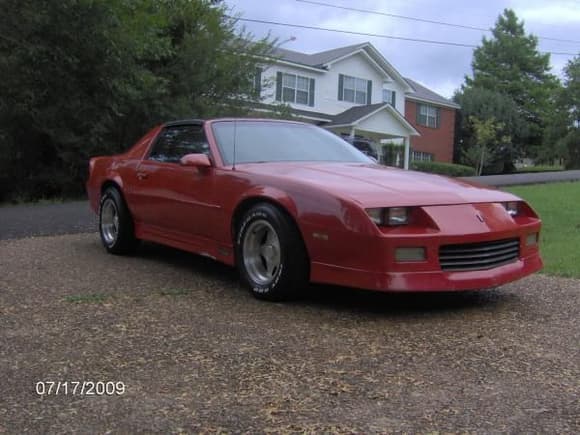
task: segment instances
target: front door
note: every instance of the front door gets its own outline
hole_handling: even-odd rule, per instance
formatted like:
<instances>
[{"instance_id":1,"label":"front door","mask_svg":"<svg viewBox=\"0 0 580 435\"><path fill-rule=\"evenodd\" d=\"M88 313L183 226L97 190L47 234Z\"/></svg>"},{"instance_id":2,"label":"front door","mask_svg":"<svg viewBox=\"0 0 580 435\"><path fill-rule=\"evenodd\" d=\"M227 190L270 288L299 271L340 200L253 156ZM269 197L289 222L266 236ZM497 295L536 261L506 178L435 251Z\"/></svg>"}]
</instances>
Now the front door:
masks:
<instances>
[{"instance_id":1,"label":"front door","mask_svg":"<svg viewBox=\"0 0 580 435\"><path fill-rule=\"evenodd\" d=\"M148 156L138 165L133 193L135 200L135 214L143 224L162 230L178 237L185 236L209 237L209 225L220 207L215 203L214 186L214 168L198 168L182 166L179 161L185 154L200 153L210 154L209 147L201 124L168 126L161 131Z\"/></svg>"}]
</instances>

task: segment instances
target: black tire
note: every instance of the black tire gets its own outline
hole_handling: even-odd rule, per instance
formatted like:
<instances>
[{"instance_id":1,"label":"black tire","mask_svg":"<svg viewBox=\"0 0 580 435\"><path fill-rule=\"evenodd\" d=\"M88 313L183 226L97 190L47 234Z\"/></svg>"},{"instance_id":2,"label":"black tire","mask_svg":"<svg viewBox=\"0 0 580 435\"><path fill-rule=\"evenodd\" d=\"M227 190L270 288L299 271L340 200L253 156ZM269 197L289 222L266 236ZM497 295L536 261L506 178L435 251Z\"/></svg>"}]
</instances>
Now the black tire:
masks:
<instances>
[{"instance_id":1,"label":"black tire","mask_svg":"<svg viewBox=\"0 0 580 435\"><path fill-rule=\"evenodd\" d=\"M235 241L236 261L242 281L256 298L271 301L280 301L292 299L299 295L308 284L309 274L309 261L301 234L290 217L273 205L266 203L262 203L254 206L245 213L239 223ZM275 243L270 244L268 249L266 241L262 246L258 261L251 248L259 237L269 238L273 229L279 243L278 256L272 248ZM267 261L264 256L263 252L269 252L270 258L279 258L279 266L272 269L272 273L267 273ZM261 268L266 276L262 279L256 278L262 274L255 271ZM264 236L260 235L260 231L265 231Z\"/></svg>"},{"instance_id":2,"label":"black tire","mask_svg":"<svg viewBox=\"0 0 580 435\"><path fill-rule=\"evenodd\" d=\"M134 236L134 226L132 217L128 208L118 189L113 187L109 187L102 193L99 210L99 231L102 243L106 250L111 254L122 255L134 253L139 244L139 240ZM109 213L114 212L118 219L111 218L116 222L115 228L111 227L111 219Z\"/></svg>"}]
</instances>

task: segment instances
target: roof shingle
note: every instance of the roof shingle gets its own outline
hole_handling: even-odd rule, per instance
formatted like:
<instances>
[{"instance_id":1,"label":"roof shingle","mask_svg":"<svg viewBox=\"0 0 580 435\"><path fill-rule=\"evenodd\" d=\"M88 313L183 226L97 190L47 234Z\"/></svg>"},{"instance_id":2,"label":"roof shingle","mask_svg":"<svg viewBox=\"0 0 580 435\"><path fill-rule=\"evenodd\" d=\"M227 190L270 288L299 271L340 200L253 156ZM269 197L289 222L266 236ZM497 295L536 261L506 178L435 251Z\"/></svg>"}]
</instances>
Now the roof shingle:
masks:
<instances>
[{"instance_id":1,"label":"roof shingle","mask_svg":"<svg viewBox=\"0 0 580 435\"><path fill-rule=\"evenodd\" d=\"M386 103L377 103L375 104L354 106L332 117L332 123L329 125L347 125L352 123L356 121L373 112L381 107L385 106Z\"/></svg>"},{"instance_id":2,"label":"roof shingle","mask_svg":"<svg viewBox=\"0 0 580 435\"><path fill-rule=\"evenodd\" d=\"M291 62L313 67L318 68L322 68L323 65L334 60L347 55L367 45L369 43L362 43L353 45L310 54L303 53L282 48L275 48L273 52L274 56L279 57L284 60Z\"/></svg>"},{"instance_id":3,"label":"roof shingle","mask_svg":"<svg viewBox=\"0 0 580 435\"><path fill-rule=\"evenodd\" d=\"M438 94L413 80L409 78L404 78L411 86L415 91L407 94L406 93L406 97L412 98L414 97L420 100L424 100L432 102L436 104L440 104L456 108L460 108L460 106L448 99Z\"/></svg>"}]
</instances>

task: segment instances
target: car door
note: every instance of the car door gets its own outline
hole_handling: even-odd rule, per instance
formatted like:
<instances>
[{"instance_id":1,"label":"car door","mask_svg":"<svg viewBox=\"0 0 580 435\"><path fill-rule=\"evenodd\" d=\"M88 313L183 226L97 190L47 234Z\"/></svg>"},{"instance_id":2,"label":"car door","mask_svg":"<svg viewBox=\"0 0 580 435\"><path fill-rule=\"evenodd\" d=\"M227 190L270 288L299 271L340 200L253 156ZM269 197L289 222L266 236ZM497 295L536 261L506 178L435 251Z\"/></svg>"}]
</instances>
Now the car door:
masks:
<instances>
[{"instance_id":1,"label":"car door","mask_svg":"<svg viewBox=\"0 0 580 435\"><path fill-rule=\"evenodd\" d=\"M194 153L204 153L211 159L209 147L202 124L181 124L166 126L157 137L148 155L140 163L136 169L136 179L133 189L133 195L136 199L135 214L138 220L150 228L161 230L169 237L173 236L177 237L198 236L208 237L210 223L219 209L214 193L215 176L213 167L199 168L181 165L180 160L184 155Z\"/></svg>"}]
</instances>

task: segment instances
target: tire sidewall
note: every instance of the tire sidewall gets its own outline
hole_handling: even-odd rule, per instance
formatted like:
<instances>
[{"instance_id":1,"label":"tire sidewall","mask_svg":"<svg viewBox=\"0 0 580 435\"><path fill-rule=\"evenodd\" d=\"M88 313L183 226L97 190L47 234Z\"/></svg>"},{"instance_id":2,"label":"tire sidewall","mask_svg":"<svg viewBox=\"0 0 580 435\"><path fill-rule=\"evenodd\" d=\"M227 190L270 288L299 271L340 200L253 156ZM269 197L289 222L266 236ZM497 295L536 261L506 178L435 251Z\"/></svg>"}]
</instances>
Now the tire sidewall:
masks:
<instances>
[{"instance_id":1,"label":"tire sidewall","mask_svg":"<svg viewBox=\"0 0 580 435\"><path fill-rule=\"evenodd\" d=\"M139 245L139 240L135 237L134 224L131 214L123 197L121 191L114 187L109 187L102 193L99 209L99 234L104 247L109 253L117 255L133 254ZM111 243L107 243L103 236L102 227L102 212L103 206L107 200L111 200L114 204L118 218L118 226L116 239Z\"/></svg>"},{"instance_id":2,"label":"tire sidewall","mask_svg":"<svg viewBox=\"0 0 580 435\"><path fill-rule=\"evenodd\" d=\"M285 280L287 266L286 262L287 258L287 243L286 236L282 227L279 216L271 210L269 206L256 206L245 214L236 235L236 256L239 270L242 278L248 285L253 293L258 297L268 297L278 292ZM258 220L266 220L274 229L280 242L280 265L272 281L266 285L255 282L246 271L243 254L243 243L247 230L250 224Z\"/></svg>"},{"instance_id":3,"label":"tire sidewall","mask_svg":"<svg viewBox=\"0 0 580 435\"><path fill-rule=\"evenodd\" d=\"M120 213L118 197L113 192L117 193L111 189L107 189L101 197L99 208L99 234L102 242L105 248L109 251L114 250L119 241L120 237L121 227L121 220L119 217L119 226L115 240L111 243L107 243L107 242L103 234L102 223L102 215L104 203L108 200L112 200L118 217Z\"/></svg>"}]
</instances>

